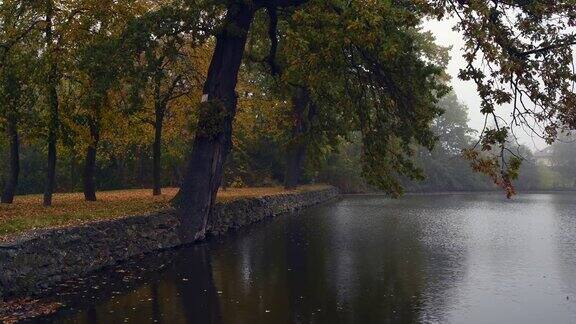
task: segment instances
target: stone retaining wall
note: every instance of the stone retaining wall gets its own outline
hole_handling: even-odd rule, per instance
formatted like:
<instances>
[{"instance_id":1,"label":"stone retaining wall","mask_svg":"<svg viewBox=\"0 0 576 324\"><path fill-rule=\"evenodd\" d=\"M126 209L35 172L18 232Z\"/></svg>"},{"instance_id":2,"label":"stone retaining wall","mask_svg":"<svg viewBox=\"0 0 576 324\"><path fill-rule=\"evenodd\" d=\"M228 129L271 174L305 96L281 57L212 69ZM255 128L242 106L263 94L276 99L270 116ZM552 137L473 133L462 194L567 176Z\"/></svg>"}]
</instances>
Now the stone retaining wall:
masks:
<instances>
[{"instance_id":1,"label":"stone retaining wall","mask_svg":"<svg viewBox=\"0 0 576 324\"><path fill-rule=\"evenodd\" d=\"M0 243L0 298L16 295L26 295L33 294L61 281L80 276L134 256L158 250L176 247L183 244L178 236L179 222L174 210L167 210L146 215L134 216L113 220L96 222L80 226L44 230L27 233L6 242ZM242 227L266 218L293 211L338 197L338 192L336 188L329 187L322 190L266 196L258 198L244 198L225 203L217 203L208 231L209 235L219 236L231 230Z\"/></svg>"}]
</instances>

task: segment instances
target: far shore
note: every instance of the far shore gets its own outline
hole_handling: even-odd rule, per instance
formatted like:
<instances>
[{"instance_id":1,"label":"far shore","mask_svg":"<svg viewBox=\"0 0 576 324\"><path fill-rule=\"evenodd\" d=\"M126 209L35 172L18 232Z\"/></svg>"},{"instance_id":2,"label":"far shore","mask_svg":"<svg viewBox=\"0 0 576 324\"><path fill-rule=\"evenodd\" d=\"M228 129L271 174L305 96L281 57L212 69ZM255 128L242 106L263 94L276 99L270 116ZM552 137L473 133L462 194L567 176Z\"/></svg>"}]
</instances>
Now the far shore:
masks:
<instances>
[{"instance_id":1,"label":"far shore","mask_svg":"<svg viewBox=\"0 0 576 324\"><path fill-rule=\"evenodd\" d=\"M500 190L463 190L461 191L434 191L436 192L419 191L407 192L403 195L436 195L459 194L465 195L472 194L498 194L502 193L505 197L505 194ZM556 189L554 190L526 190L517 192L517 195L528 194L535 194L558 193L568 193L572 192L576 193L576 189ZM342 196L387 196L387 194L382 192L366 192L362 193L343 193Z\"/></svg>"}]
</instances>

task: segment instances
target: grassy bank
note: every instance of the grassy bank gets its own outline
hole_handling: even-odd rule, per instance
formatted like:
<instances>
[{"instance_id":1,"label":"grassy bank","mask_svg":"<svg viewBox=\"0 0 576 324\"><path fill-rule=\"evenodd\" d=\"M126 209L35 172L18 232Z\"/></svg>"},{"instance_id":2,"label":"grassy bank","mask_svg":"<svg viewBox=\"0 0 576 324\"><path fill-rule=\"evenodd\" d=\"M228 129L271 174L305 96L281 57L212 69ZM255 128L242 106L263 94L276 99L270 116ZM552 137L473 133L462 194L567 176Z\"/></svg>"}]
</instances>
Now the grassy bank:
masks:
<instances>
[{"instance_id":1,"label":"grassy bank","mask_svg":"<svg viewBox=\"0 0 576 324\"><path fill-rule=\"evenodd\" d=\"M13 204L0 204L0 237L23 232L30 230L54 227L76 225L93 221L117 218L160 210L168 207L171 200L177 192L177 188L165 188L161 196L151 196L151 190L138 189L98 192L98 202L85 202L82 193L64 193L54 195L53 207L42 207L42 195L34 195L18 196ZM234 188L218 192L218 200L223 202L246 197L257 197L322 189L325 185L308 185L289 192L281 187L244 188Z\"/></svg>"}]
</instances>

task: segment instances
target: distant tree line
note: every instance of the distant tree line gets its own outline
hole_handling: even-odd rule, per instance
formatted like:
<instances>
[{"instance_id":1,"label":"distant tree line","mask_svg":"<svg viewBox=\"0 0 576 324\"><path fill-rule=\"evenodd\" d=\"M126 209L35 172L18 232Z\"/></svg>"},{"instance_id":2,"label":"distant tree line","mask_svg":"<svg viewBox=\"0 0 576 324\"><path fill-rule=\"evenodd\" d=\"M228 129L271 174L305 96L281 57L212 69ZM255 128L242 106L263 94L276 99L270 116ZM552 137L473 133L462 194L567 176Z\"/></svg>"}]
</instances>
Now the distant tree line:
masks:
<instances>
[{"instance_id":1,"label":"distant tree line","mask_svg":"<svg viewBox=\"0 0 576 324\"><path fill-rule=\"evenodd\" d=\"M468 108L459 102L455 94L451 93L440 100L439 106L444 110L444 114L433 121L432 126L434 133L438 135L438 141L434 150L430 151L417 147L415 160L418 166L422 168L424 177L418 181L402 178L402 185L407 192L439 192L462 191L492 191L500 189L490 179L472 170L467 160L462 157L462 150L472 146L477 139L475 136L478 132L468 127ZM378 188L370 186L361 174L361 143L357 138L355 141L344 143L338 152L331 153L317 175L320 181L327 182L339 187L345 192L357 193L378 191ZM515 149L524 160L522 164L519 177L515 185L518 190L525 191L562 189L557 183L550 182L557 177L553 169L545 165L538 165L530 149L517 143ZM576 167L572 163L571 171L576 172ZM571 188L576 189L573 182ZM515 143L511 138L510 143Z\"/></svg>"}]
</instances>

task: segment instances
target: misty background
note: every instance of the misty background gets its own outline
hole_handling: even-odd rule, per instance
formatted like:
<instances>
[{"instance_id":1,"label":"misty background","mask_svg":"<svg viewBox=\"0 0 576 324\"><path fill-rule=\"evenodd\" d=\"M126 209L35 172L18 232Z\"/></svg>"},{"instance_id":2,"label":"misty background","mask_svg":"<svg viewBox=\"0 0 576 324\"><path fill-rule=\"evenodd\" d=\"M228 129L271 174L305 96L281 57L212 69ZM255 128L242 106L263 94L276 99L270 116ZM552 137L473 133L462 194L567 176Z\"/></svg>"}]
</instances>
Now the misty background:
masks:
<instances>
[{"instance_id":1,"label":"misty background","mask_svg":"<svg viewBox=\"0 0 576 324\"><path fill-rule=\"evenodd\" d=\"M450 54L451 58L446 71L451 77L451 84L460 101L464 103L468 108L469 122L470 127L480 132L483 128L485 117L480 111L480 104L481 100L476 90L476 86L473 81L464 81L458 78L458 74L461 68L467 64L463 56L463 50L464 42L462 37L457 31L453 30L457 17L440 21L434 20L430 20L423 26L425 30L432 32L437 41L437 44L446 47L451 47ZM520 144L524 145L534 152L542 150L548 146L543 139L521 127L514 127L514 132ZM506 119L511 115L511 106L501 106L499 110L499 115Z\"/></svg>"}]
</instances>

